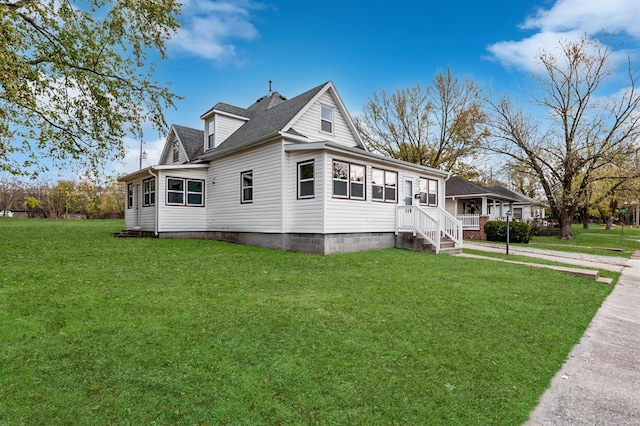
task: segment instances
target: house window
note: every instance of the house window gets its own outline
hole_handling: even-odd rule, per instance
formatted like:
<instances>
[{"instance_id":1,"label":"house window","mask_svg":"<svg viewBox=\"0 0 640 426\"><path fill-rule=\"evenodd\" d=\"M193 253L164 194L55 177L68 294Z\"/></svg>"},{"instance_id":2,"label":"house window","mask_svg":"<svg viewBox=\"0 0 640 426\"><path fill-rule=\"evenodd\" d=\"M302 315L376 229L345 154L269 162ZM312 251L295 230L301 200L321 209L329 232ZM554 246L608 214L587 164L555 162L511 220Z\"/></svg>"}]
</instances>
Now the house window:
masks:
<instances>
[{"instance_id":1,"label":"house window","mask_svg":"<svg viewBox=\"0 0 640 426\"><path fill-rule=\"evenodd\" d=\"M365 175L366 170L365 166L338 161L333 161L333 196L337 198L345 198L361 200L365 200Z\"/></svg>"},{"instance_id":2,"label":"house window","mask_svg":"<svg viewBox=\"0 0 640 426\"><path fill-rule=\"evenodd\" d=\"M143 180L143 206L150 206L155 205L156 199L156 182L155 178Z\"/></svg>"},{"instance_id":3,"label":"house window","mask_svg":"<svg viewBox=\"0 0 640 426\"><path fill-rule=\"evenodd\" d=\"M131 183L127 185L127 208L129 209L133 208L134 204L134 190L133 183L132 185Z\"/></svg>"},{"instance_id":4,"label":"house window","mask_svg":"<svg viewBox=\"0 0 640 426\"><path fill-rule=\"evenodd\" d=\"M298 199L309 198L314 198L314 161L308 161L306 162L298 163Z\"/></svg>"},{"instance_id":5,"label":"house window","mask_svg":"<svg viewBox=\"0 0 640 426\"><path fill-rule=\"evenodd\" d=\"M208 149L214 148L215 144L215 121L212 119L213 120L208 123Z\"/></svg>"},{"instance_id":6,"label":"house window","mask_svg":"<svg viewBox=\"0 0 640 426\"><path fill-rule=\"evenodd\" d=\"M372 198L374 201L397 202L397 173L380 169L372 168Z\"/></svg>"},{"instance_id":7,"label":"house window","mask_svg":"<svg viewBox=\"0 0 640 426\"><path fill-rule=\"evenodd\" d=\"M203 198L204 190L203 192L204 182L201 180L187 180L187 205L192 206L203 206Z\"/></svg>"},{"instance_id":8,"label":"house window","mask_svg":"<svg viewBox=\"0 0 640 426\"><path fill-rule=\"evenodd\" d=\"M420 178L419 186L420 194L420 204L424 204L432 206L438 206L438 181L433 179Z\"/></svg>"},{"instance_id":9,"label":"house window","mask_svg":"<svg viewBox=\"0 0 640 426\"><path fill-rule=\"evenodd\" d=\"M184 205L184 180L182 179L168 178L167 183L167 204L172 205Z\"/></svg>"},{"instance_id":10,"label":"house window","mask_svg":"<svg viewBox=\"0 0 640 426\"><path fill-rule=\"evenodd\" d=\"M522 220L522 208L513 208L513 215L514 219Z\"/></svg>"},{"instance_id":11,"label":"house window","mask_svg":"<svg viewBox=\"0 0 640 426\"><path fill-rule=\"evenodd\" d=\"M204 204L204 180L174 178L167 178L167 204L172 205L203 206Z\"/></svg>"},{"instance_id":12,"label":"house window","mask_svg":"<svg viewBox=\"0 0 640 426\"><path fill-rule=\"evenodd\" d=\"M356 165L350 164L350 198L364 200L365 198L365 167L360 165Z\"/></svg>"},{"instance_id":13,"label":"house window","mask_svg":"<svg viewBox=\"0 0 640 426\"><path fill-rule=\"evenodd\" d=\"M174 163L179 161L179 143L176 139L173 144L173 161Z\"/></svg>"},{"instance_id":14,"label":"house window","mask_svg":"<svg viewBox=\"0 0 640 426\"><path fill-rule=\"evenodd\" d=\"M321 105L321 131L329 133L333 133L333 108Z\"/></svg>"},{"instance_id":15,"label":"house window","mask_svg":"<svg viewBox=\"0 0 640 426\"><path fill-rule=\"evenodd\" d=\"M251 203L253 200L253 172L251 171L241 172L241 203Z\"/></svg>"}]
</instances>

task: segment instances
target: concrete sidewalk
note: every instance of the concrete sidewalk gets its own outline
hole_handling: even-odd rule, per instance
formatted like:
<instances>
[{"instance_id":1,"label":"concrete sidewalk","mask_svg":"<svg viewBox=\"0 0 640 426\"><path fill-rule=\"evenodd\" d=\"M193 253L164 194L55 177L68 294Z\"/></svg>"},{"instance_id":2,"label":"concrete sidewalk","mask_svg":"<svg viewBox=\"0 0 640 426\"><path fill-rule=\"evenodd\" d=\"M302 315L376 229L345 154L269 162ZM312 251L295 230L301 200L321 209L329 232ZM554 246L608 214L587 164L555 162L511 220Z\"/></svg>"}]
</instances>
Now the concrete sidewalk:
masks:
<instances>
[{"instance_id":1,"label":"concrete sidewalk","mask_svg":"<svg viewBox=\"0 0 640 426\"><path fill-rule=\"evenodd\" d=\"M585 267L589 267L616 272L621 272L626 266L628 262L627 258L620 257L593 255L552 250L548 250L517 246L510 245L509 254L513 255L531 257L573 265ZM463 249L468 249L491 252L500 253L504 254L506 250L505 244L500 245L493 243L470 241L465 240L463 244Z\"/></svg>"},{"instance_id":2,"label":"concrete sidewalk","mask_svg":"<svg viewBox=\"0 0 640 426\"><path fill-rule=\"evenodd\" d=\"M524 424L529 426L548 425L640 425L640 249L628 260L615 287L599 309L580 341L572 350L568 358L553 379L550 386L540 399L539 404L531 413L529 421Z\"/></svg>"}]
</instances>

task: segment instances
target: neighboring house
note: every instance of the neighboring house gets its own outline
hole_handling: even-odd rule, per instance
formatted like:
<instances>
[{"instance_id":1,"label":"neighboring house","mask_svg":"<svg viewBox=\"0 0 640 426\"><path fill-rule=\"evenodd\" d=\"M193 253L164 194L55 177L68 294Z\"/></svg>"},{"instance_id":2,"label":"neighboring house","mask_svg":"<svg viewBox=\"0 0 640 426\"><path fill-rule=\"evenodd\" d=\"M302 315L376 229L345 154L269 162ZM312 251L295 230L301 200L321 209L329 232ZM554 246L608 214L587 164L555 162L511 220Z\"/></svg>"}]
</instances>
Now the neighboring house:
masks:
<instances>
[{"instance_id":1,"label":"neighboring house","mask_svg":"<svg viewBox=\"0 0 640 426\"><path fill-rule=\"evenodd\" d=\"M270 92L246 109L219 102L201 116L204 131L173 125L170 130L159 164L122 176L119 180L128 184L124 226L129 233L169 238L207 238L273 248L326 254L398 246L407 247L412 239L426 241L439 253L445 239L454 241L453 245L460 248L462 243L462 226L444 210L446 172L370 153L359 136L349 115L332 82L328 82L288 100L276 92Z\"/></svg>"},{"instance_id":2,"label":"neighboring house","mask_svg":"<svg viewBox=\"0 0 640 426\"><path fill-rule=\"evenodd\" d=\"M539 218L544 218L544 204L538 201L500 186L493 186L485 187L468 181L459 177L453 176L447 181L446 190L446 210L462 223L465 238L483 238L482 228L486 220L506 220L507 211L514 220L528 221Z\"/></svg>"}]
</instances>

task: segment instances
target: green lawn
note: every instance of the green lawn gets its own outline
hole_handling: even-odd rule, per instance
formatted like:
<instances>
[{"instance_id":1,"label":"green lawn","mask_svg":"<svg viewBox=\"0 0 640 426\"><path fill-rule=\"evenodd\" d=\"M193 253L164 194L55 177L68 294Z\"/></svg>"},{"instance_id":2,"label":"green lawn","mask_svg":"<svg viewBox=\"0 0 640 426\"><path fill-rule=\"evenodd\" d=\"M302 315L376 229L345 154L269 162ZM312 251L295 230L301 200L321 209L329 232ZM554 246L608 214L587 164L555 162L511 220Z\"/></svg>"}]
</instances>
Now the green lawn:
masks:
<instances>
[{"instance_id":1,"label":"green lawn","mask_svg":"<svg viewBox=\"0 0 640 426\"><path fill-rule=\"evenodd\" d=\"M392 249L352 254L323 256L292 253L200 240L115 239L110 234L123 228L121 221L60 221L0 219L0 266L0 425L34 424L239 425L508 424L522 424L612 287L548 270Z\"/></svg>"},{"instance_id":2,"label":"green lawn","mask_svg":"<svg viewBox=\"0 0 640 426\"><path fill-rule=\"evenodd\" d=\"M575 224L573 228L574 239L570 240L560 240L556 237L548 237L536 236L531 239L529 246L536 248L541 248L564 251L572 251L584 253L611 256L617 256L629 258L634 251L640 246L640 229L624 226L626 227L616 226L610 230L606 230L605 226L591 224L588 229L583 229L582 225Z\"/></svg>"}]
</instances>

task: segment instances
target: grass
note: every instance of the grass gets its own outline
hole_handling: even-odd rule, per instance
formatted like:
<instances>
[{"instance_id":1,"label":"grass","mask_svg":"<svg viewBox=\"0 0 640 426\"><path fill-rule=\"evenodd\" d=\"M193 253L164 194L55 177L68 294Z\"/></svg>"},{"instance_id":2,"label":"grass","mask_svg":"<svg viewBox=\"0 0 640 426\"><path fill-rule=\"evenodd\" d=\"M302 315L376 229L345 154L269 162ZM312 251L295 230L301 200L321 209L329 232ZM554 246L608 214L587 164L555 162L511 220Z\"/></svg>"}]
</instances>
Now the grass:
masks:
<instances>
[{"instance_id":1,"label":"grass","mask_svg":"<svg viewBox=\"0 0 640 426\"><path fill-rule=\"evenodd\" d=\"M556 237L549 237L537 236L533 237L529 245L536 248L541 248L564 251L573 251L582 253L629 258L634 251L640 246L640 229L625 226L624 230L619 225L610 230L606 230L603 225L598 225L590 224L588 229L583 229L582 225L574 225L573 228L574 239L570 240L560 240Z\"/></svg>"},{"instance_id":2,"label":"grass","mask_svg":"<svg viewBox=\"0 0 640 426\"><path fill-rule=\"evenodd\" d=\"M200 240L116 239L109 234L122 228L120 221L60 221L1 219L0 284L0 424L181 424L280 425L463 424L522 424L612 288L553 271L475 260L391 249L351 254L323 256L292 253Z\"/></svg>"},{"instance_id":3,"label":"grass","mask_svg":"<svg viewBox=\"0 0 640 426\"><path fill-rule=\"evenodd\" d=\"M619 273L601 269L595 267L577 266L574 264L564 263L560 261L551 261L534 257L514 255L513 254L507 255L504 253L498 253L465 248L464 253L472 254L480 256L500 259L546 265L550 265L574 268L595 270L599 270L599 276L614 279L613 283L616 283L620 275Z\"/></svg>"}]
</instances>

